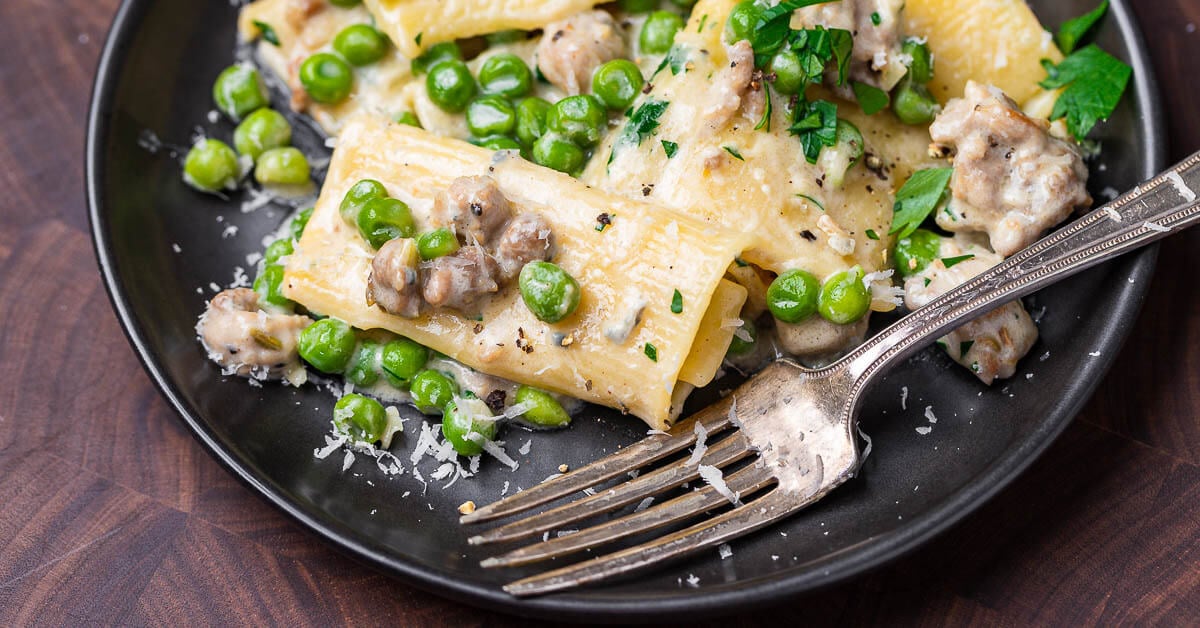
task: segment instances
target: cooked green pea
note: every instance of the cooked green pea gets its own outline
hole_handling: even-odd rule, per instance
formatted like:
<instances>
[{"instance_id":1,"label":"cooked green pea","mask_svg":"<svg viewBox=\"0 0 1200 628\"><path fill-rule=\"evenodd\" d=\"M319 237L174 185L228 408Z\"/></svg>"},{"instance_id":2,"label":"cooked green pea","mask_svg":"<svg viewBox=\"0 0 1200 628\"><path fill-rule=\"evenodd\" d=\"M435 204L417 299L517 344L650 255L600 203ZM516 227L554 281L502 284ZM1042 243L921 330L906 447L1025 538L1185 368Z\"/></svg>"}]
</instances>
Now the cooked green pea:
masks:
<instances>
[{"instance_id":1,"label":"cooked green pea","mask_svg":"<svg viewBox=\"0 0 1200 628\"><path fill-rule=\"evenodd\" d=\"M268 149L262 153L256 163L254 175L256 180L262 184L295 185L309 182L310 168L308 161L301 151L293 147Z\"/></svg>"},{"instance_id":2,"label":"cooked green pea","mask_svg":"<svg viewBox=\"0 0 1200 628\"><path fill-rule=\"evenodd\" d=\"M445 407L442 425L442 432L447 441L451 443L456 452L465 456L479 455L483 450L483 442L494 440L498 427L498 422L491 413L486 403L478 399L457 398L448 403Z\"/></svg>"},{"instance_id":3,"label":"cooked green pea","mask_svg":"<svg viewBox=\"0 0 1200 628\"><path fill-rule=\"evenodd\" d=\"M758 331L756 325L751 320L744 320L740 330L745 332L749 336L749 340L742 339L736 332L727 351L727 355L734 356L743 356L748 354L753 351L756 345L758 337Z\"/></svg>"},{"instance_id":4,"label":"cooked green pea","mask_svg":"<svg viewBox=\"0 0 1200 628\"><path fill-rule=\"evenodd\" d=\"M531 406L523 413L523 418L529 422L540 427L563 427L570 423L571 417L555 397L544 391L528 386L523 385L518 388L515 398L515 404L527 404Z\"/></svg>"},{"instance_id":5,"label":"cooked green pea","mask_svg":"<svg viewBox=\"0 0 1200 628\"><path fill-rule=\"evenodd\" d=\"M420 372L411 380L410 393L414 405L422 412L426 414L440 412L452 399L456 391L456 387L450 379L441 373L436 371L427 369Z\"/></svg>"},{"instance_id":6,"label":"cooked green pea","mask_svg":"<svg viewBox=\"0 0 1200 628\"><path fill-rule=\"evenodd\" d=\"M298 342L298 354L308 363L320 371L329 374L335 374L344 372L351 358L357 344L353 329L345 322L331 317L316 321L301 332Z\"/></svg>"},{"instance_id":7,"label":"cooked green pea","mask_svg":"<svg viewBox=\"0 0 1200 628\"><path fill-rule=\"evenodd\" d=\"M572 174L578 171L582 166L586 157L584 152L578 145L556 133L546 133L533 144L532 153L533 161L538 164L568 174Z\"/></svg>"},{"instance_id":8,"label":"cooked green pea","mask_svg":"<svg viewBox=\"0 0 1200 628\"><path fill-rule=\"evenodd\" d=\"M788 323L798 323L807 318L817 311L820 288L820 283L815 276L804 270L794 269L779 275L768 288L766 298L768 308L776 319Z\"/></svg>"},{"instance_id":9,"label":"cooked green pea","mask_svg":"<svg viewBox=\"0 0 1200 628\"><path fill-rule=\"evenodd\" d=\"M294 251L293 239L285 238L280 238L271 243L265 250L264 255L264 264L269 266L276 263L281 258L291 255Z\"/></svg>"},{"instance_id":10,"label":"cooked green pea","mask_svg":"<svg viewBox=\"0 0 1200 628\"><path fill-rule=\"evenodd\" d=\"M378 61L386 55L389 43L386 37L374 27L368 24L355 24L345 28L338 33L333 41L333 48L352 65L357 66L369 65Z\"/></svg>"},{"instance_id":11,"label":"cooked green pea","mask_svg":"<svg viewBox=\"0 0 1200 628\"><path fill-rule=\"evenodd\" d=\"M394 120L398 123L419 128L423 128L419 120L413 112L406 111L395 116Z\"/></svg>"},{"instance_id":12,"label":"cooked green pea","mask_svg":"<svg viewBox=\"0 0 1200 628\"><path fill-rule=\"evenodd\" d=\"M654 54L665 54L670 48L676 35L684 26L684 21L679 15L668 11L655 11L646 19L639 37L639 44L643 53Z\"/></svg>"},{"instance_id":13,"label":"cooked green pea","mask_svg":"<svg viewBox=\"0 0 1200 628\"><path fill-rule=\"evenodd\" d=\"M790 95L800 93L807 84L807 76L800 57L796 52L786 49L774 55L770 64L770 71L775 74L775 80L773 86L779 94Z\"/></svg>"},{"instance_id":14,"label":"cooked green pea","mask_svg":"<svg viewBox=\"0 0 1200 628\"><path fill-rule=\"evenodd\" d=\"M264 107L250 114L236 128L234 134L234 146L239 154L246 155L256 160L264 151L274 148L286 147L291 143L292 129L286 118L278 112L272 109Z\"/></svg>"},{"instance_id":15,"label":"cooked green pea","mask_svg":"<svg viewBox=\"0 0 1200 628\"><path fill-rule=\"evenodd\" d=\"M344 196L339 208L339 212L345 222L352 225L357 226L358 217L364 205L370 200L376 198L388 198L388 193L384 185L378 181L370 179L363 179L355 183Z\"/></svg>"},{"instance_id":16,"label":"cooked green pea","mask_svg":"<svg viewBox=\"0 0 1200 628\"><path fill-rule=\"evenodd\" d=\"M523 100L516 106L516 120L515 135L524 147L532 147L535 141L546 132L546 121L549 111L552 106L548 101L537 97L531 97Z\"/></svg>"},{"instance_id":17,"label":"cooked green pea","mask_svg":"<svg viewBox=\"0 0 1200 628\"><path fill-rule=\"evenodd\" d=\"M345 100L351 92L353 80L353 74L349 65L338 56L328 53L316 53L305 60L301 65L299 71L300 83L312 99L318 103L335 104Z\"/></svg>"},{"instance_id":18,"label":"cooked green pea","mask_svg":"<svg viewBox=\"0 0 1200 628\"><path fill-rule=\"evenodd\" d=\"M628 108L634 101L643 88L645 81L637 65L627 59L615 59L605 63L596 70L593 76L592 88L595 95L600 98L609 109L622 111Z\"/></svg>"},{"instance_id":19,"label":"cooked green pea","mask_svg":"<svg viewBox=\"0 0 1200 628\"><path fill-rule=\"evenodd\" d=\"M463 61L449 60L440 63L431 68L426 79L427 91L430 98L437 106L447 112L456 113L463 111L477 92L477 87L468 67Z\"/></svg>"},{"instance_id":20,"label":"cooked green pea","mask_svg":"<svg viewBox=\"0 0 1200 628\"><path fill-rule=\"evenodd\" d=\"M248 114L269 104L268 94L259 72L248 64L235 64L222 71L214 83L212 92L214 101L218 109L236 122Z\"/></svg>"},{"instance_id":21,"label":"cooked green pea","mask_svg":"<svg viewBox=\"0 0 1200 628\"><path fill-rule=\"evenodd\" d=\"M424 53L412 61L412 70L414 74L422 74L427 72L440 62L450 60L462 60L463 56L460 48L456 42L444 42L433 45Z\"/></svg>"},{"instance_id":22,"label":"cooked green pea","mask_svg":"<svg viewBox=\"0 0 1200 628\"><path fill-rule=\"evenodd\" d=\"M548 111L546 125L548 130L556 132L583 148L589 148L598 143L603 129L607 123L607 113L604 107L594 95L577 95L565 98L554 104Z\"/></svg>"},{"instance_id":23,"label":"cooked green pea","mask_svg":"<svg viewBox=\"0 0 1200 628\"><path fill-rule=\"evenodd\" d=\"M330 3L336 6L344 8L348 8L356 6L361 3L362 0L330 0Z\"/></svg>"},{"instance_id":24,"label":"cooked green pea","mask_svg":"<svg viewBox=\"0 0 1200 628\"><path fill-rule=\"evenodd\" d=\"M342 396L336 403L333 415L333 420L336 430L360 442L374 443L382 439L387 426L387 418L385 409L378 401L355 393Z\"/></svg>"},{"instance_id":25,"label":"cooked green pea","mask_svg":"<svg viewBox=\"0 0 1200 628\"><path fill-rule=\"evenodd\" d=\"M934 60L928 45L916 39L910 38L903 43L902 51L904 55L911 56L912 61L909 67L908 75L916 84L925 84L930 82L934 75Z\"/></svg>"},{"instance_id":26,"label":"cooked green pea","mask_svg":"<svg viewBox=\"0 0 1200 628\"><path fill-rule=\"evenodd\" d=\"M260 301L276 306L288 308L292 306L293 302L282 295L281 291L284 275L284 268L277 264L266 264L254 282L252 288L259 296Z\"/></svg>"},{"instance_id":27,"label":"cooked green pea","mask_svg":"<svg viewBox=\"0 0 1200 628\"><path fill-rule=\"evenodd\" d=\"M628 13L645 13L656 9L659 5L659 0L620 0L619 4L622 10Z\"/></svg>"},{"instance_id":28,"label":"cooked green pea","mask_svg":"<svg viewBox=\"0 0 1200 628\"><path fill-rule=\"evenodd\" d=\"M894 253L894 260L895 266L901 277L907 277L922 271L940 255L941 239L937 234L925 229L916 229L912 234L896 242Z\"/></svg>"},{"instance_id":29,"label":"cooked green pea","mask_svg":"<svg viewBox=\"0 0 1200 628\"><path fill-rule=\"evenodd\" d=\"M937 115L939 105L924 85L914 84L910 79L904 79L899 88L893 93L892 102L892 110L902 122L912 125L922 125L931 123Z\"/></svg>"},{"instance_id":30,"label":"cooked green pea","mask_svg":"<svg viewBox=\"0 0 1200 628\"><path fill-rule=\"evenodd\" d=\"M829 277L821 288L818 309L821 316L832 323L843 325L855 323L869 312L871 301L870 292L863 282L861 268L856 267L850 270L841 272Z\"/></svg>"},{"instance_id":31,"label":"cooked green pea","mask_svg":"<svg viewBox=\"0 0 1200 628\"><path fill-rule=\"evenodd\" d=\"M202 139L190 149L185 159L183 174L184 181L196 189L208 192L215 192L235 189L241 176L241 168L236 154L226 143L213 139Z\"/></svg>"},{"instance_id":32,"label":"cooked green pea","mask_svg":"<svg viewBox=\"0 0 1200 628\"><path fill-rule=\"evenodd\" d=\"M493 151L508 150L521 151L522 147L519 142L509 136L499 135L487 137L479 141L478 145Z\"/></svg>"},{"instance_id":33,"label":"cooked green pea","mask_svg":"<svg viewBox=\"0 0 1200 628\"><path fill-rule=\"evenodd\" d=\"M368 340L363 340L358 345L345 373L345 379L358 387L370 387L378 381L380 375L379 370L381 347L379 343Z\"/></svg>"},{"instance_id":34,"label":"cooked green pea","mask_svg":"<svg viewBox=\"0 0 1200 628\"><path fill-rule=\"evenodd\" d=\"M573 277L557 265L549 262L537 261L525 264L519 275L519 290L526 305L540 320L550 323L557 323L573 313L579 306L581 291L578 283Z\"/></svg>"},{"instance_id":35,"label":"cooked green pea","mask_svg":"<svg viewBox=\"0 0 1200 628\"><path fill-rule=\"evenodd\" d=\"M494 46L503 44L520 42L528 39L528 32L523 30L515 29L510 29L484 35L489 46Z\"/></svg>"},{"instance_id":36,"label":"cooked green pea","mask_svg":"<svg viewBox=\"0 0 1200 628\"><path fill-rule=\"evenodd\" d=\"M746 0L736 5L732 10L727 21L725 35L727 42L733 43L750 38L763 11L753 0Z\"/></svg>"},{"instance_id":37,"label":"cooked green pea","mask_svg":"<svg viewBox=\"0 0 1200 628\"><path fill-rule=\"evenodd\" d=\"M409 339L402 337L387 343L383 348L381 365L393 386L404 387L423 369L428 359L429 353L427 348Z\"/></svg>"},{"instance_id":38,"label":"cooked green pea","mask_svg":"<svg viewBox=\"0 0 1200 628\"><path fill-rule=\"evenodd\" d=\"M513 131L516 123L516 112L512 104L505 97L494 95L478 97L470 103L466 110L466 119L468 128L473 135L480 138L495 135L504 135Z\"/></svg>"},{"instance_id":39,"label":"cooked green pea","mask_svg":"<svg viewBox=\"0 0 1200 628\"><path fill-rule=\"evenodd\" d=\"M311 217L314 209L310 207L302 211L295 216L289 226L289 230L293 239L298 241L302 236L303 232Z\"/></svg>"},{"instance_id":40,"label":"cooked green pea","mask_svg":"<svg viewBox=\"0 0 1200 628\"><path fill-rule=\"evenodd\" d=\"M422 234L417 241L418 253L423 260L428 260L452 254L459 249L459 244L454 233L449 228L441 228Z\"/></svg>"},{"instance_id":41,"label":"cooked green pea","mask_svg":"<svg viewBox=\"0 0 1200 628\"><path fill-rule=\"evenodd\" d=\"M408 206L398 199L376 197L366 201L358 215L356 223L362 236L373 248L378 249L392 239L411 237L415 230L415 225Z\"/></svg>"},{"instance_id":42,"label":"cooked green pea","mask_svg":"<svg viewBox=\"0 0 1200 628\"><path fill-rule=\"evenodd\" d=\"M527 64L518 56L508 53L501 53L488 58L481 67L479 73L479 83L484 93L501 95L507 98L514 99L524 96L530 92L533 79L533 75Z\"/></svg>"},{"instance_id":43,"label":"cooked green pea","mask_svg":"<svg viewBox=\"0 0 1200 628\"><path fill-rule=\"evenodd\" d=\"M852 123L846 120L838 118L836 126L836 141L839 146L845 148L850 159L850 165L852 166L858 163L864 155L865 151L864 140L862 135L858 128Z\"/></svg>"}]
</instances>

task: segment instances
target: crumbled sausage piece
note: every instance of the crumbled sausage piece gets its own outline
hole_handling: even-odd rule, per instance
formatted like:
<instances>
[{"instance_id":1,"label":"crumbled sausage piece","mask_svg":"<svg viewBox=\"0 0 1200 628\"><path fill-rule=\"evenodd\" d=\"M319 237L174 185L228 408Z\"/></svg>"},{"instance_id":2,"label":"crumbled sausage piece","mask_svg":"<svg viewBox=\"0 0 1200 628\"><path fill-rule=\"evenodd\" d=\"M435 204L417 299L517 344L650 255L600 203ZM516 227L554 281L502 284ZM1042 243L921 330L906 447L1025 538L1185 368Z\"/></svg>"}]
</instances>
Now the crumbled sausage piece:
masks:
<instances>
[{"instance_id":1,"label":"crumbled sausage piece","mask_svg":"<svg viewBox=\"0 0 1200 628\"><path fill-rule=\"evenodd\" d=\"M584 93L590 89L593 72L603 63L624 56L626 45L611 15L605 11L598 10L581 13L545 27L545 33L538 45L536 53L537 65L548 81L572 95Z\"/></svg>"},{"instance_id":2,"label":"crumbled sausage piece","mask_svg":"<svg viewBox=\"0 0 1200 628\"><path fill-rule=\"evenodd\" d=\"M486 245L495 237L512 216L512 211L507 198L500 190L495 180L488 176L456 178L447 191L436 199L432 216L434 221L439 224L452 226L460 241L468 245Z\"/></svg>"},{"instance_id":3,"label":"crumbled sausage piece","mask_svg":"<svg viewBox=\"0 0 1200 628\"><path fill-rule=\"evenodd\" d=\"M862 343L868 328L870 316L866 316L856 323L849 325L837 325L819 316L815 315L797 324L790 324L775 320L779 342L784 351L796 357L809 366L819 367L832 362L846 352Z\"/></svg>"},{"instance_id":4,"label":"crumbled sausage piece","mask_svg":"<svg viewBox=\"0 0 1200 628\"><path fill-rule=\"evenodd\" d=\"M498 271L496 264L481 246L466 246L453 255L440 257L423 264L424 284L423 294L425 301L434 307L444 307L458 310L464 313L470 313L481 297L498 291L499 287L495 279Z\"/></svg>"},{"instance_id":5,"label":"crumbled sausage piece","mask_svg":"<svg viewBox=\"0 0 1200 628\"><path fill-rule=\"evenodd\" d=\"M501 283L506 283L517 276L525 264L534 261L547 261L553 256L554 240L552 229L545 219L535 213L523 213L510 221L495 245L495 259L500 271Z\"/></svg>"},{"instance_id":6,"label":"crumbled sausage piece","mask_svg":"<svg viewBox=\"0 0 1200 628\"><path fill-rule=\"evenodd\" d=\"M312 322L307 316L271 313L259 309L258 294L246 287L222 291L213 297L197 325L197 332L211 359L223 367L227 373L262 380L288 379L294 382L303 370L299 360L297 342L300 332Z\"/></svg>"},{"instance_id":7,"label":"crumbled sausage piece","mask_svg":"<svg viewBox=\"0 0 1200 628\"><path fill-rule=\"evenodd\" d=\"M742 40L730 46L726 46L728 65L714 75L709 93L709 104L701 113L700 122L703 129L710 134L714 134L721 130L730 119L742 108L743 99L750 90L755 71L754 53L749 41Z\"/></svg>"},{"instance_id":8,"label":"crumbled sausage piece","mask_svg":"<svg viewBox=\"0 0 1200 628\"><path fill-rule=\"evenodd\" d=\"M372 263L371 272L368 278L367 301L377 305L389 313L406 318L414 318L419 315L422 299L418 269L419 257L412 239L401 239L389 240L377 253Z\"/></svg>"}]
</instances>

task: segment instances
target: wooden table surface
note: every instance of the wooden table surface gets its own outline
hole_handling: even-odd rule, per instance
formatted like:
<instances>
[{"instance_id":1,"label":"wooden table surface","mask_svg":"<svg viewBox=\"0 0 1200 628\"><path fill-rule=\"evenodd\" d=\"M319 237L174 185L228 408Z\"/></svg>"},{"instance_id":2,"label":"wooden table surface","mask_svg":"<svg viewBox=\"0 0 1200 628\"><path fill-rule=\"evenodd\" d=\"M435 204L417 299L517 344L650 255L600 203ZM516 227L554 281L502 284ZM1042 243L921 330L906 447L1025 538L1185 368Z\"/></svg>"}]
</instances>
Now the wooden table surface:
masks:
<instances>
[{"instance_id":1,"label":"wooden table surface","mask_svg":"<svg viewBox=\"0 0 1200 628\"><path fill-rule=\"evenodd\" d=\"M190 436L145 375L118 326L101 283L89 240L82 177L85 114L96 61L118 0L4 0L0 2L0 118L5 130L0 146L0 588L0 625L48 624L277 623L392 622L451 626L525 624L426 594L353 562L277 512L226 473ZM1200 264L1200 229L1165 242L1148 302L1115 368L1081 416L1030 470L978 512L916 553L854 582L735 619L736 624L777 623L780 611L818 623L959 623L1054 624L1138 622L1184 625L1200 619L1200 292L1193 279ZM1200 3L1193 0L1135 1L1163 90L1174 160L1200 147L1200 93L1194 73L1200 54Z\"/></svg>"}]
</instances>

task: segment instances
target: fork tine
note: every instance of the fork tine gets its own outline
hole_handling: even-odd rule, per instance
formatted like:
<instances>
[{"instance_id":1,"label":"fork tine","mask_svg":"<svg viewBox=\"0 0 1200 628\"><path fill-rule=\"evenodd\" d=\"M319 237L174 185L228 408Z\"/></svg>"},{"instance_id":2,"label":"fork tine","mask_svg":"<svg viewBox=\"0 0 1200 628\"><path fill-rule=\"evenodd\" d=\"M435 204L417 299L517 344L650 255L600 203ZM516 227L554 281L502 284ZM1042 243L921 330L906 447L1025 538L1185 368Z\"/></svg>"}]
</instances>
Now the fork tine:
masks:
<instances>
[{"instance_id":1,"label":"fork tine","mask_svg":"<svg viewBox=\"0 0 1200 628\"><path fill-rule=\"evenodd\" d=\"M738 507L719 516L650 542L510 583L503 588L511 594L523 597L542 594L568 588L645 568L662 561L678 557L725 542L766 526L798 510L814 500L809 499L797 504L795 496L777 488L758 500Z\"/></svg>"},{"instance_id":2,"label":"fork tine","mask_svg":"<svg viewBox=\"0 0 1200 628\"><path fill-rule=\"evenodd\" d=\"M737 431L725 439L709 447L697 463L691 463L689 459L683 459L602 492L502 526L470 538L469 543L473 545L514 540L535 535L633 503L647 496L654 495L699 477L698 464L721 467L753 453L749 442L741 432Z\"/></svg>"},{"instance_id":3,"label":"fork tine","mask_svg":"<svg viewBox=\"0 0 1200 628\"><path fill-rule=\"evenodd\" d=\"M462 524L482 522L515 514L538 506L613 478L627 472L655 462L682 450L695 442L694 423L698 420L710 435L727 428L731 423L726 410L731 400L727 398L699 412L695 417L678 423L668 435L654 435L643 439L614 454L596 461L551 481L544 482L511 496L478 509L459 518Z\"/></svg>"},{"instance_id":4,"label":"fork tine","mask_svg":"<svg viewBox=\"0 0 1200 628\"><path fill-rule=\"evenodd\" d=\"M660 527L698 515L708 510L728 503L728 499L708 485L702 489L693 491L646 510L628 515L569 535L523 547L503 555L483 560L481 565L485 567L506 567L522 565L562 556ZM774 478L769 471L759 465L749 465L728 476L725 481L730 490L740 495L749 495L773 482Z\"/></svg>"}]
</instances>

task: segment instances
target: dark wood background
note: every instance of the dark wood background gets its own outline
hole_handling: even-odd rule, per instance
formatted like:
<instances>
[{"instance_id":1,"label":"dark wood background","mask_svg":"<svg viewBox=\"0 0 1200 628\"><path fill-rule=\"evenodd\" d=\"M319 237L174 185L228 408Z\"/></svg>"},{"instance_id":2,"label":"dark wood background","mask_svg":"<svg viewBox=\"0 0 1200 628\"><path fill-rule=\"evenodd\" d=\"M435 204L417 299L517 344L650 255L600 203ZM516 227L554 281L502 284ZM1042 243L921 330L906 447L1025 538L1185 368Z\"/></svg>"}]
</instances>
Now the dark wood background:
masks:
<instances>
[{"instance_id":1,"label":"dark wood background","mask_svg":"<svg viewBox=\"0 0 1200 628\"><path fill-rule=\"evenodd\" d=\"M0 625L243 623L392 623L454 626L526 624L422 593L345 558L263 502L218 466L184 429L142 370L118 326L100 281L87 231L82 175L85 114L96 61L118 0L1 0L0 5L0 190L0 483ZM730 621L736 624L777 623L782 616L838 624L1009 624L1144 623L1192 626L1200 616L1200 294L1194 274L1200 266L1200 229L1166 241L1145 311L1114 369L1080 417L1033 468L977 513L915 554L850 584ZM1194 63L1200 59L1200 1L1142 0L1135 3L1161 81L1174 159L1200 147L1200 110Z\"/></svg>"}]
</instances>

